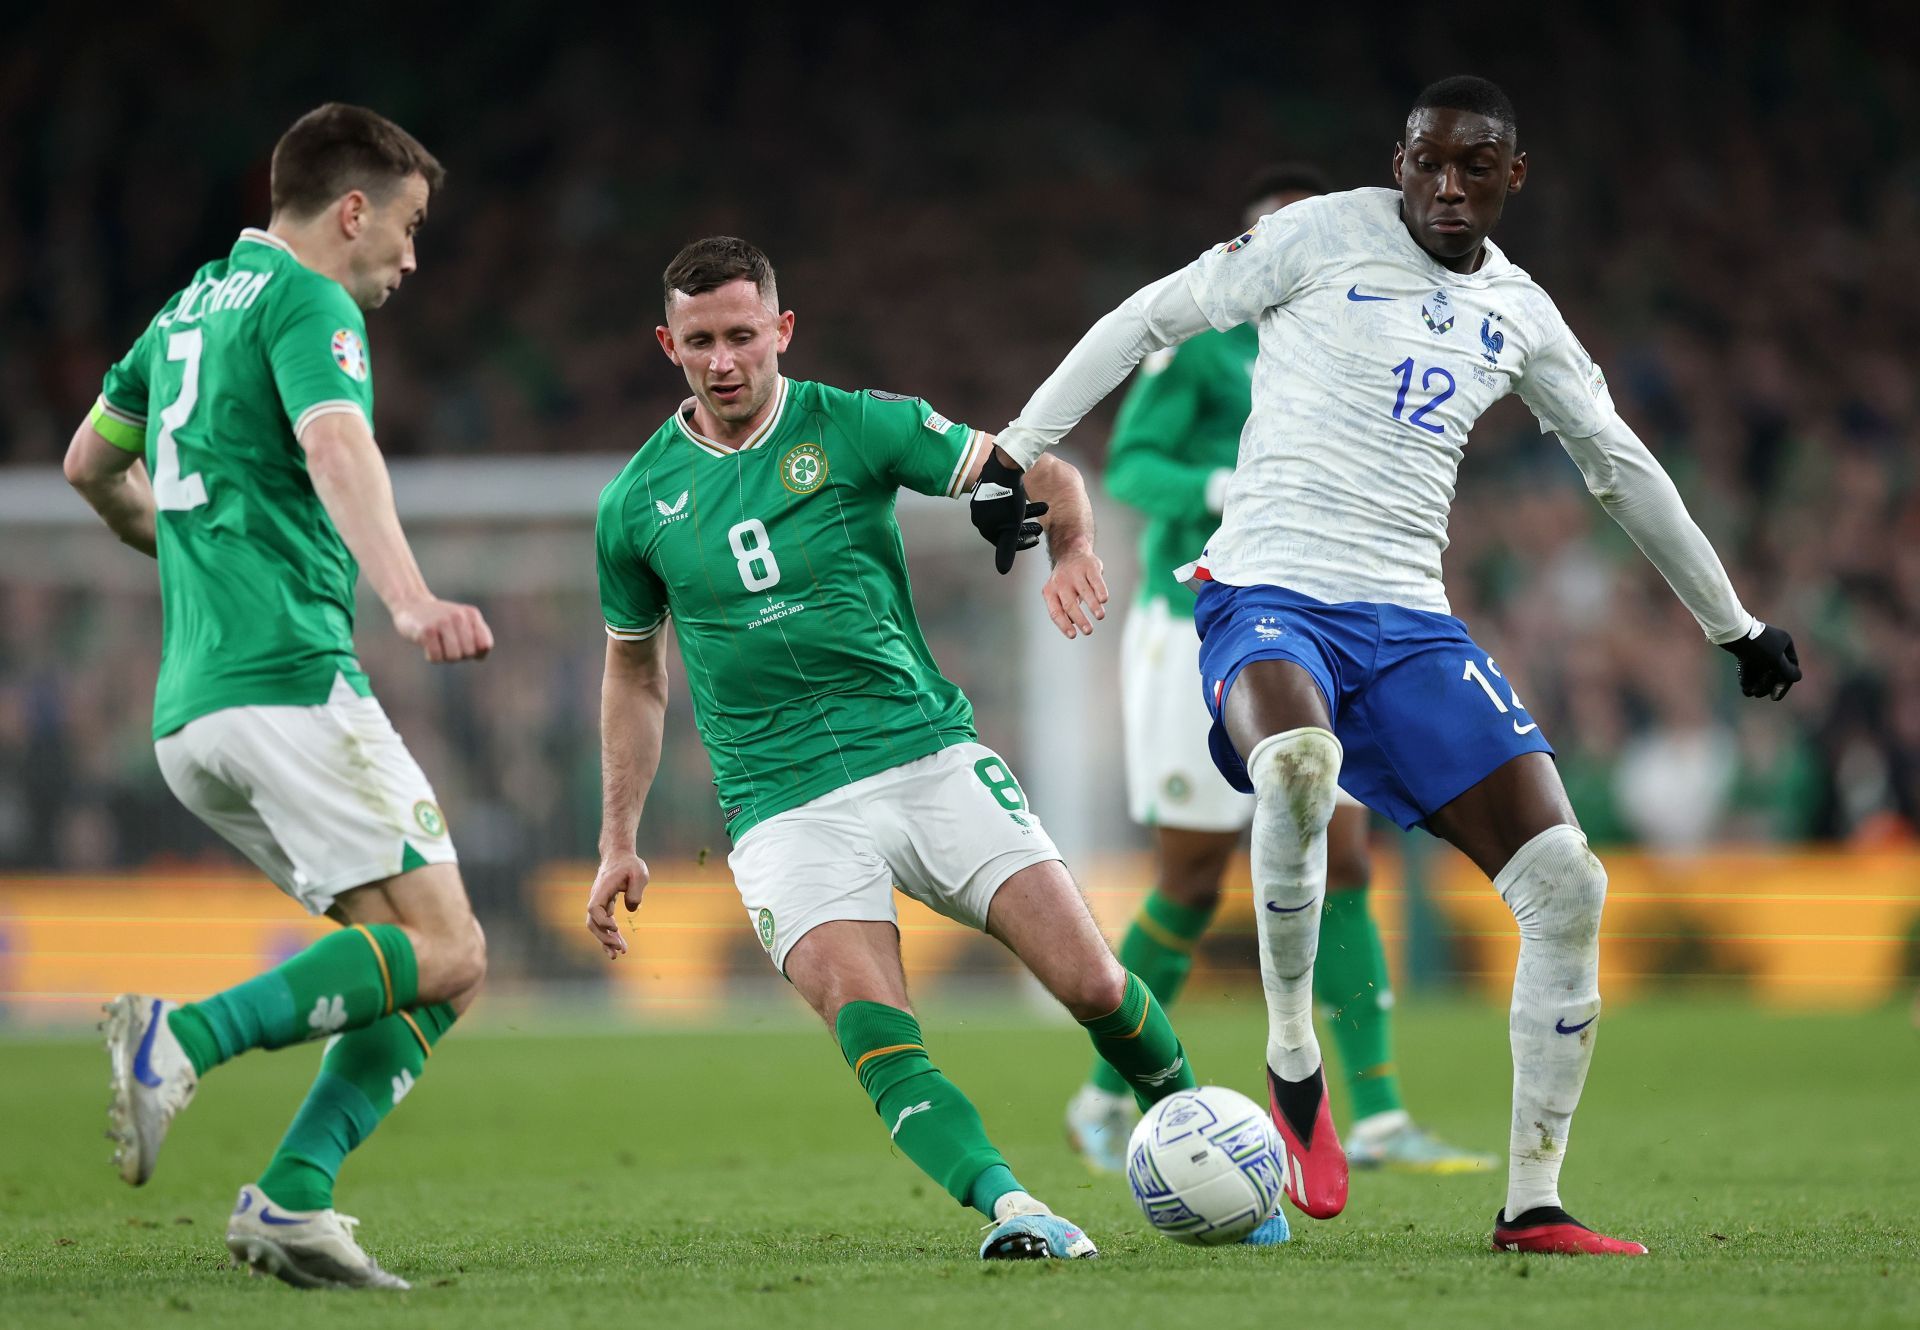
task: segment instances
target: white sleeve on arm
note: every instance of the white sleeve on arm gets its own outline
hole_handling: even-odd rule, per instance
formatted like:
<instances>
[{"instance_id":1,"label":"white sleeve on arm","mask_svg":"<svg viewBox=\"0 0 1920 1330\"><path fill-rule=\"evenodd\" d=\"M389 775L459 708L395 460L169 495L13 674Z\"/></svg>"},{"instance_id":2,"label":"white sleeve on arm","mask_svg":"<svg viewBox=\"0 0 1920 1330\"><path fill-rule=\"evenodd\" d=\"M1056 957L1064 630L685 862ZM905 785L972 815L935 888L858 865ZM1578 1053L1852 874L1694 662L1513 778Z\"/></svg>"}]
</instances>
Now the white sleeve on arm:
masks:
<instances>
[{"instance_id":1,"label":"white sleeve on arm","mask_svg":"<svg viewBox=\"0 0 1920 1330\"><path fill-rule=\"evenodd\" d=\"M1189 339L1210 327L1190 289L1184 269L1148 285L1098 321L1038 389L1020 414L997 438L997 444L1023 469L1030 467L1043 453L1061 440L1086 414L1126 378L1145 355Z\"/></svg>"},{"instance_id":2,"label":"white sleeve on arm","mask_svg":"<svg viewBox=\"0 0 1920 1330\"><path fill-rule=\"evenodd\" d=\"M1587 438L1558 437L1581 470L1589 490L1659 571L1713 644L1723 644L1747 635L1755 620L1743 607L1713 547L1688 512L1672 480L1633 431L1614 414L1599 432Z\"/></svg>"}]
</instances>

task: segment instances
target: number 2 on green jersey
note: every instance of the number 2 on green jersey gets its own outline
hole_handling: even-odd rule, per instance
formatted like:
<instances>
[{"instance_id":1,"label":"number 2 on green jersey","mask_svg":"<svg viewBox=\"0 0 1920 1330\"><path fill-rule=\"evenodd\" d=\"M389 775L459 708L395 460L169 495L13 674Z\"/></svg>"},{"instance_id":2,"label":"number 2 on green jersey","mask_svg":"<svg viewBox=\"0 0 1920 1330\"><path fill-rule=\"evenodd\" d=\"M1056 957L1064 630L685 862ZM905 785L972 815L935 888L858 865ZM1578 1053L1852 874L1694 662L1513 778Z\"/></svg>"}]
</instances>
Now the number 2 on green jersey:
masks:
<instances>
[{"instance_id":1,"label":"number 2 on green jersey","mask_svg":"<svg viewBox=\"0 0 1920 1330\"><path fill-rule=\"evenodd\" d=\"M730 548L736 557L738 570L746 590L757 592L767 590L779 582L782 573L771 549L767 530L759 519L751 518L735 525L727 532Z\"/></svg>"},{"instance_id":2,"label":"number 2 on green jersey","mask_svg":"<svg viewBox=\"0 0 1920 1330\"><path fill-rule=\"evenodd\" d=\"M156 465L152 483L157 510L186 511L207 503L206 485L199 474L182 475L175 432L186 424L197 403L203 340L201 329L171 333L167 341L167 360L184 362L185 366L179 395L160 414L161 429L156 440Z\"/></svg>"}]
</instances>

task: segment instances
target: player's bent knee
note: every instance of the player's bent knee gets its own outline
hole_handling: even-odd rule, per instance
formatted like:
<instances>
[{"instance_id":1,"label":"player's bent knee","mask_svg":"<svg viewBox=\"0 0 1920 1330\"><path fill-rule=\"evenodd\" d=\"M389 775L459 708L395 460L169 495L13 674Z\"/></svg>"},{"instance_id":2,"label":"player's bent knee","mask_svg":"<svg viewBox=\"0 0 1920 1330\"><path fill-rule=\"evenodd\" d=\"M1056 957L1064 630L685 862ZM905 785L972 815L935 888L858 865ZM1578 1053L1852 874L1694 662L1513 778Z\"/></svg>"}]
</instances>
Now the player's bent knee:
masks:
<instances>
[{"instance_id":1,"label":"player's bent knee","mask_svg":"<svg viewBox=\"0 0 1920 1330\"><path fill-rule=\"evenodd\" d=\"M1278 803L1290 813L1301 839L1322 833L1332 818L1343 754L1339 740L1329 731L1319 727L1304 727L1269 736L1258 743L1248 755L1246 766L1262 810Z\"/></svg>"},{"instance_id":2,"label":"player's bent knee","mask_svg":"<svg viewBox=\"0 0 1920 1330\"><path fill-rule=\"evenodd\" d=\"M1075 974L1056 996L1076 1020L1086 1021L1109 1015L1118 1009L1126 999L1127 971L1115 961L1106 964Z\"/></svg>"},{"instance_id":3,"label":"player's bent knee","mask_svg":"<svg viewBox=\"0 0 1920 1330\"><path fill-rule=\"evenodd\" d=\"M485 980L488 963L487 945L484 930L475 917L470 920L470 939L464 958L464 964L469 977L468 988L476 988Z\"/></svg>"},{"instance_id":4,"label":"player's bent knee","mask_svg":"<svg viewBox=\"0 0 1920 1330\"><path fill-rule=\"evenodd\" d=\"M1540 833L1520 848L1496 877L1495 884L1526 936L1575 939L1598 936L1608 881L1604 867L1590 849L1584 833L1575 825L1561 824Z\"/></svg>"}]
</instances>

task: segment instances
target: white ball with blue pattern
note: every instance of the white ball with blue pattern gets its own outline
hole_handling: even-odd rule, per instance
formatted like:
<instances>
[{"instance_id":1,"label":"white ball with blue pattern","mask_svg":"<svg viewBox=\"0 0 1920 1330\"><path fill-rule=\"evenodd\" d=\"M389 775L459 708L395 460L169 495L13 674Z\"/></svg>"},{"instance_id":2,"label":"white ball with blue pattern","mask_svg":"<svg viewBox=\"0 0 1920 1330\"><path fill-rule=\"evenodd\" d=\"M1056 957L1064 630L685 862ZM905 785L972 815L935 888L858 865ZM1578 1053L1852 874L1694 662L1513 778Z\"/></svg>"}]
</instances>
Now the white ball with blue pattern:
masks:
<instances>
[{"instance_id":1,"label":"white ball with blue pattern","mask_svg":"<svg viewBox=\"0 0 1920 1330\"><path fill-rule=\"evenodd\" d=\"M1217 1085L1178 1092L1155 1104L1135 1127L1128 1144L1128 1178L1132 1194L1151 1226L1176 1242L1197 1245L1219 1245L1238 1242L1275 1211L1283 1186L1283 1146L1265 1108L1240 1093Z\"/></svg>"}]
</instances>

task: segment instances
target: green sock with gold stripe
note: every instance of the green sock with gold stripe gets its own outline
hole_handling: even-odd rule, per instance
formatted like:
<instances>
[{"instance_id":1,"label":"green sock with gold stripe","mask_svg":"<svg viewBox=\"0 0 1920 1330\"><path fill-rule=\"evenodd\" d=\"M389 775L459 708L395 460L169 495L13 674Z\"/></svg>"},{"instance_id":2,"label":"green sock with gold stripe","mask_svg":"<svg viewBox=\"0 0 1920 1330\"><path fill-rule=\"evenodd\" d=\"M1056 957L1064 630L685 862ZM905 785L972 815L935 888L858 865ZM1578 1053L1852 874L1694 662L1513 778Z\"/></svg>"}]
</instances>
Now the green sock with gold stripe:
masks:
<instances>
[{"instance_id":1,"label":"green sock with gold stripe","mask_svg":"<svg viewBox=\"0 0 1920 1330\"><path fill-rule=\"evenodd\" d=\"M1350 1111L1353 1121L1403 1108L1391 1049L1391 988L1380 936L1369 909L1366 886L1326 891L1314 977L1315 997L1327 1009L1326 1023L1337 1046L1350 1097Z\"/></svg>"},{"instance_id":2,"label":"green sock with gold stripe","mask_svg":"<svg viewBox=\"0 0 1920 1330\"><path fill-rule=\"evenodd\" d=\"M1193 908L1155 890L1150 893L1121 943L1117 956L1123 966L1141 978L1162 1008L1173 1005L1191 969L1193 948L1210 923L1215 910ZM1112 1094L1132 1093L1133 1088L1104 1058L1096 1057L1089 1079L1092 1084Z\"/></svg>"},{"instance_id":3,"label":"green sock with gold stripe","mask_svg":"<svg viewBox=\"0 0 1920 1330\"><path fill-rule=\"evenodd\" d=\"M399 926L378 923L352 926L322 938L272 970L197 1003L185 1005L170 1013L169 1025L199 1075L253 1047L275 1049L305 1040L362 1028L414 1003L418 987L417 962L409 938Z\"/></svg>"},{"instance_id":4,"label":"green sock with gold stripe","mask_svg":"<svg viewBox=\"0 0 1920 1330\"><path fill-rule=\"evenodd\" d=\"M399 1012L341 1036L326 1052L318 1077L258 1184L270 1200L287 1211L331 1209L333 1186L345 1158L413 1088L437 1043L457 1018L450 1005L440 1004Z\"/></svg>"},{"instance_id":5,"label":"green sock with gold stripe","mask_svg":"<svg viewBox=\"0 0 1920 1330\"><path fill-rule=\"evenodd\" d=\"M988 1138L978 1112L964 1094L930 1062L919 1025L911 1013L879 1003L858 1000L844 1006L835 1019L835 1033L845 1057L901 1152L963 1205L971 1204L993 1219L993 1202L1007 1192L1020 1190L1003 1157ZM995 1185L975 1187L977 1181L990 1181Z\"/></svg>"},{"instance_id":6,"label":"green sock with gold stripe","mask_svg":"<svg viewBox=\"0 0 1920 1330\"><path fill-rule=\"evenodd\" d=\"M1120 1006L1105 1016L1080 1022L1089 1034L1100 1057L1120 1074L1124 1088L1132 1093L1142 1108L1179 1090L1196 1087L1195 1073L1169 1020L1140 975L1129 973Z\"/></svg>"}]
</instances>

